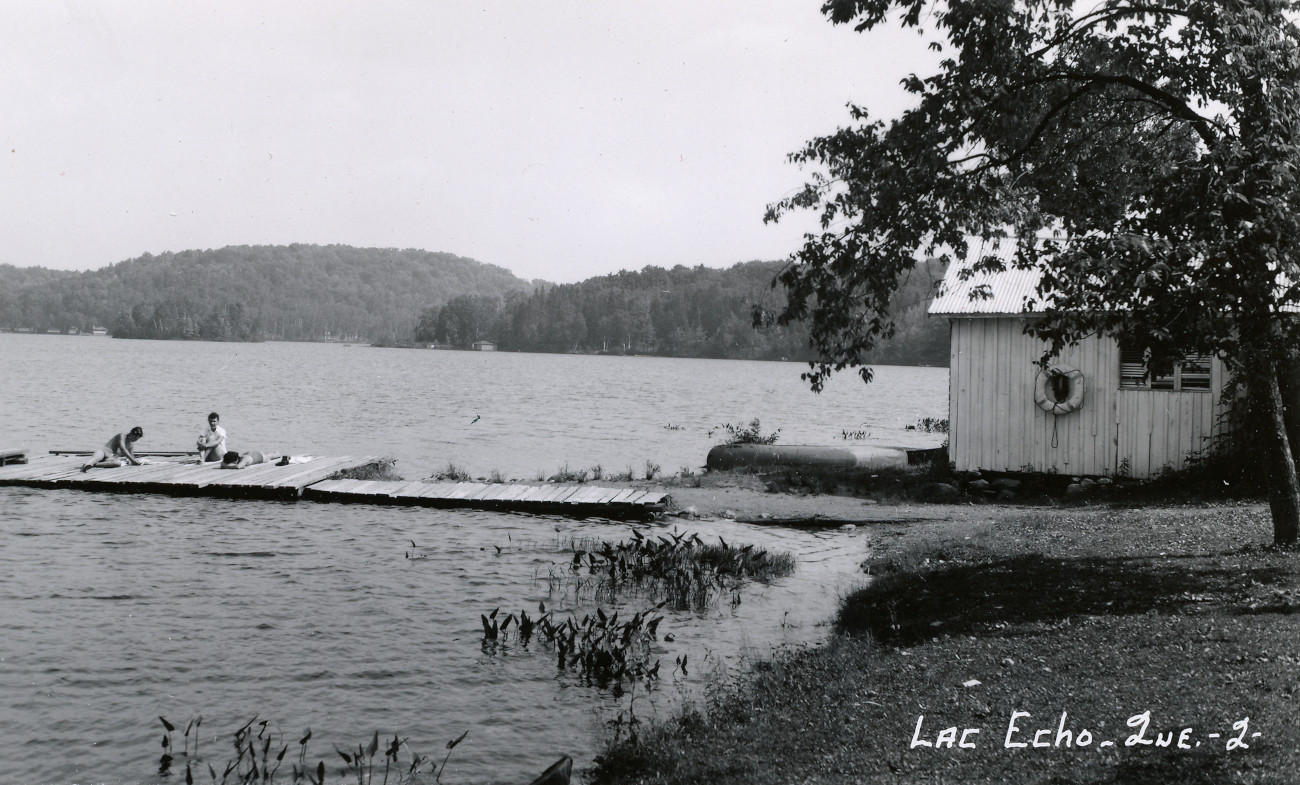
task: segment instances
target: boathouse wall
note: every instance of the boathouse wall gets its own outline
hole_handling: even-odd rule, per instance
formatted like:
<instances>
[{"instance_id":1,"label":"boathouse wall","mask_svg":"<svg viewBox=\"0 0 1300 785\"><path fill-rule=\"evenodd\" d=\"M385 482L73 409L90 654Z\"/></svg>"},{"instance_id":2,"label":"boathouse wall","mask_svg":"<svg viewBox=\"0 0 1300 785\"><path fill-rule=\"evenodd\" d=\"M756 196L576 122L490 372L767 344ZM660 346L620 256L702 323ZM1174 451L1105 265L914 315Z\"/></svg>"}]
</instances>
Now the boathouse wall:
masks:
<instances>
[{"instance_id":1,"label":"boathouse wall","mask_svg":"<svg viewBox=\"0 0 1300 785\"><path fill-rule=\"evenodd\" d=\"M1068 414L1054 415L1036 406L1034 396L1039 361L1047 345L1024 333L1025 317L978 315L969 317L950 316L949 459L958 471L1043 472L1077 475L1151 477L1166 468L1179 469L1226 427L1225 410L1220 401L1226 374L1222 361L1212 359L1209 389L1180 391L1121 388L1120 351L1115 339L1091 337L1065 349L1053 363L1080 370L1086 385L1082 407Z\"/></svg>"}]
</instances>

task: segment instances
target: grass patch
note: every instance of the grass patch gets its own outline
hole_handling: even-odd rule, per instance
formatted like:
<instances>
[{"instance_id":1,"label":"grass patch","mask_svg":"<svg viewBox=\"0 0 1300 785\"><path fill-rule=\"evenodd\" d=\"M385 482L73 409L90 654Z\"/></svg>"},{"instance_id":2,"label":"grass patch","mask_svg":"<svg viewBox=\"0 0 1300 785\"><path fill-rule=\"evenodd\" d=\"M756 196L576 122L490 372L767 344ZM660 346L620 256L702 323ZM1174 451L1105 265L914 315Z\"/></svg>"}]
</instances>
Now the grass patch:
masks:
<instances>
[{"instance_id":1,"label":"grass patch","mask_svg":"<svg viewBox=\"0 0 1300 785\"><path fill-rule=\"evenodd\" d=\"M371 463L334 473L328 479L335 480L348 479L373 481L401 481L405 478L395 470L396 458L382 458Z\"/></svg>"},{"instance_id":2,"label":"grass patch","mask_svg":"<svg viewBox=\"0 0 1300 785\"><path fill-rule=\"evenodd\" d=\"M548 482L557 483L585 483L588 479L590 473L586 470L574 470L566 463L561 469L548 478Z\"/></svg>"},{"instance_id":3,"label":"grass patch","mask_svg":"<svg viewBox=\"0 0 1300 785\"><path fill-rule=\"evenodd\" d=\"M457 465L453 462L449 462L447 466L441 470L433 474L430 479L439 481L464 482L471 480L470 474L465 470Z\"/></svg>"},{"instance_id":4,"label":"grass patch","mask_svg":"<svg viewBox=\"0 0 1300 785\"><path fill-rule=\"evenodd\" d=\"M781 655L758 665L739 685L717 687L698 705L605 750L592 774L594 783L898 782L1175 783L1290 783L1300 766L1300 572L1296 554L1254 544L1272 539L1266 506L1218 504L1137 510L995 509L996 515L912 526L865 567L874 577L868 587L845 598L831 644ZM940 730L978 728L972 749L910 746L921 716L925 717L920 738L934 742ZM1003 745L1013 711L1029 712L1014 740L1032 743L1036 730L1047 729L1048 748L1008 748ZM1145 739L1169 744L1124 744L1138 729L1128 723L1150 711ZM1244 720L1248 748L1226 750ZM1071 743L1054 743L1063 711ZM1189 727L1189 749L1179 749L1174 740ZM1078 746L1082 729L1089 730L1090 745Z\"/></svg>"}]
</instances>

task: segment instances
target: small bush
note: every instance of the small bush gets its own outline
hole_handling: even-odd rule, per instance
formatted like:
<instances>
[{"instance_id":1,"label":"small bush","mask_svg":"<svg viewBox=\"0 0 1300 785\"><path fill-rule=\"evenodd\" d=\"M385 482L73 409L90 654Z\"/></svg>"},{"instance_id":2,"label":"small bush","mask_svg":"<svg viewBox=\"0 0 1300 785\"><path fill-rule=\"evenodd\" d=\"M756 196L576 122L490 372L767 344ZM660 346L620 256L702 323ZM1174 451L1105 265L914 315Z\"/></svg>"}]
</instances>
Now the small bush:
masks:
<instances>
[{"instance_id":1,"label":"small bush","mask_svg":"<svg viewBox=\"0 0 1300 785\"><path fill-rule=\"evenodd\" d=\"M442 470L434 474L430 479L444 481L465 482L471 479L469 473L460 467L450 461L447 466Z\"/></svg>"},{"instance_id":2,"label":"small bush","mask_svg":"<svg viewBox=\"0 0 1300 785\"><path fill-rule=\"evenodd\" d=\"M716 432L725 431L728 437L723 443L729 445L746 444L769 445L776 443L779 437L780 429L766 435L762 434L760 420L756 417L746 426L727 423L709 430L707 435L711 436Z\"/></svg>"},{"instance_id":3,"label":"small bush","mask_svg":"<svg viewBox=\"0 0 1300 785\"><path fill-rule=\"evenodd\" d=\"M918 430L929 433L949 433L949 420L946 418L935 418L925 417L918 421L915 426L908 426L907 430Z\"/></svg>"},{"instance_id":4,"label":"small bush","mask_svg":"<svg viewBox=\"0 0 1300 785\"><path fill-rule=\"evenodd\" d=\"M565 466L555 474L548 478L548 482L567 483L585 483L588 479L588 470L572 470L566 463Z\"/></svg>"}]
</instances>

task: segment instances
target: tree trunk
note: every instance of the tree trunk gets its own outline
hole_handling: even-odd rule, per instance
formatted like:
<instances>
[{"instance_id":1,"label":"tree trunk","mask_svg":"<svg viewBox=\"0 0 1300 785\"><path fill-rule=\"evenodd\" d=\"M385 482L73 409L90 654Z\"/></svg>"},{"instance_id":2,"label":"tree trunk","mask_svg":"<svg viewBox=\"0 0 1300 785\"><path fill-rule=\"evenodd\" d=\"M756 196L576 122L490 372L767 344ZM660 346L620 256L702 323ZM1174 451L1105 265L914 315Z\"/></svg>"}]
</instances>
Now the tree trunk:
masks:
<instances>
[{"instance_id":1,"label":"tree trunk","mask_svg":"<svg viewBox=\"0 0 1300 785\"><path fill-rule=\"evenodd\" d=\"M1266 466L1270 467L1269 486L1269 500L1274 529L1274 544L1286 546L1295 545L1300 534L1300 481L1288 437L1284 414L1284 405L1276 367L1265 363L1252 380L1251 387L1266 449Z\"/></svg>"}]
</instances>

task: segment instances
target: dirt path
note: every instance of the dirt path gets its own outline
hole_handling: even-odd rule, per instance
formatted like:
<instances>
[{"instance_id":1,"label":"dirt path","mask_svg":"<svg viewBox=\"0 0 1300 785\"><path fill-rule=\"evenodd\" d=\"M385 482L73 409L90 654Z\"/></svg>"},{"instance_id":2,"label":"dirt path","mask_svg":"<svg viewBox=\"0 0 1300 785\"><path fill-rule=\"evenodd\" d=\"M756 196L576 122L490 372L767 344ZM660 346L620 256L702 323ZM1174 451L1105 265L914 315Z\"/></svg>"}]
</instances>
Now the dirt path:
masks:
<instances>
[{"instance_id":1,"label":"dirt path","mask_svg":"<svg viewBox=\"0 0 1300 785\"><path fill-rule=\"evenodd\" d=\"M701 481L701 486L675 485L660 488L669 494L668 514L705 518L727 518L744 522L816 525L899 523L937 521L967 516L972 507L956 505L881 504L874 500L848 496L779 493L767 492L763 479L752 475L736 475L719 478L706 476Z\"/></svg>"}]
</instances>

